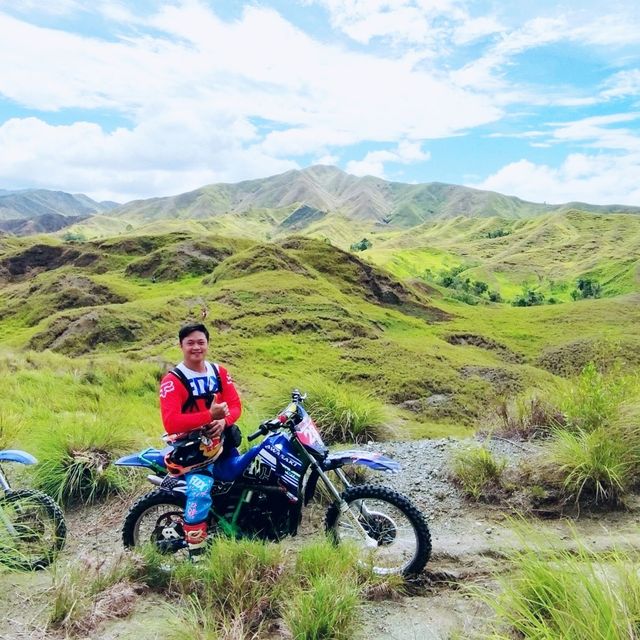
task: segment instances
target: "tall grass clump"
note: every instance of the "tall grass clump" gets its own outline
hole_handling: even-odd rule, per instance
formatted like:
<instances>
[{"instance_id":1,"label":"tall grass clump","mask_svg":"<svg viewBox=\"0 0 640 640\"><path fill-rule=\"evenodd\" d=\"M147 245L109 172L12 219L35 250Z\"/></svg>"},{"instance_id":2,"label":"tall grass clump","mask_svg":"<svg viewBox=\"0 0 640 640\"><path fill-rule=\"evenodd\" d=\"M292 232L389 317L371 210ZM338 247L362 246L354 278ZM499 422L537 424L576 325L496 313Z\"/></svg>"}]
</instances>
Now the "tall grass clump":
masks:
<instances>
[{"instance_id":1,"label":"tall grass clump","mask_svg":"<svg viewBox=\"0 0 640 640\"><path fill-rule=\"evenodd\" d=\"M358 549L347 545L336 546L325 540L304 545L295 555L287 555L282 546L250 540L216 539L202 561L198 564L174 563L170 568L168 585L164 587L165 593L178 599L171 607L173 618L170 638L194 638L198 640L216 640L220 638L258 638L275 619L283 619L292 638L315 640L352 637L362 599L391 597L401 589L401 576L379 577L359 561Z\"/></svg>"},{"instance_id":2,"label":"tall grass clump","mask_svg":"<svg viewBox=\"0 0 640 640\"><path fill-rule=\"evenodd\" d=\"M490 637L494 640L510 640L514 637L535 640L631 640L640 637L640 577L637 552L616 551L599 556L591 552L579 542L577 550L570 551L549 543L548 539L542 540L532 532L528 532L525 550L517 553L512 557L516 574L498 576L501 592L497 598L495 592L481 592L480 596L493 610L496 617Z\"/></svg>"},{"instance_id":3,"label":"tall grass clump","mask_svg":"<svg viewBox=\"0 0 640 640\"><path fill-rule=\"evenodd\" d=\"M324 439L327 443L346 442L362 443L371 440L382 440L389 436L390 430L387 424L388 417L385 405L371 395L362 390L340 385L317 377L307 385L308 397L304 405L321 431Z\"/></svg>"},{"instance_id":4,"label":"tall grass clump","mask_svg":"<svg viewBox=\"0 0 640 640\"><path fill-rule=\"evenodd\" d=\"M592 363L585 367L564 395L563 407L568 421L564 427L555 429L543 455L542 469L546 482L560 489L565 500L573 500L577 503L591 503L614 506L622 503L626 494L640 481L640 404L637 400L640 395L640 382L637 375L623 374L616 370L603 375Z\"/></svg>"},{"instance_id":5,"label":"tall grass clump","mask_svg":"<svg viewBox=\"0 0 640 640\"><path fill-rule=\"evenodd\" d=\"M600 504L618 505L640 474L640 458L638 454L638 436L637 432L635 447L629 440L627 433L614 429L598 428L590 432L583 430L575 432L563 430L557 432L546 454L547 463L556 475L567 497L578 502L590 501Z\"/></svg>"},{"instance_id":6,"label":"tall grass clump","mask_svg":"<svg viewBox=\"0 0 640 640\"><path fill-rule=\"evenodd\" d=\"M346 640L354 637L357 607L360 603L358 586L335 575L311 578L308 587L295 594L286 606L284 618L293 638L297 640Z\"/></svg>"},{"instance_id":7,"label":"tall grass clump","mask_svg":"<svg viewBox=\"0 0 640 640\"><path fill-rule=\"evenodd\" d=\"M56 567L53 577L47 623L47 628L65 631L65 637L71 635L90 636L92 631L101 623L110 619L125 617L133 610L139 594L145 589L144 585L136 580L143 573L143 564L140 558L130 555L118 557L110 563L103 560L97 562L89 558L82 558L78 561Z\"/></svg>"},{"instance_id":8,"label":"tall grass clump","mask_svg":"<svg viewBox=\"0 0 640 640\"><path fill-rule=\"evenodd\" d=\"M495 455L484 445L475 444L458 449L453 455L451 462L451 475L454 482L461 488L464 493L475 500L485 499L490 500L503 489L503 476L507 463L506 459Z\"/></svg>"},{"instance_id":9,"label":"tall grass clump","mask_svg":"<svg viewBox=\"0 0 640 640\"><path fill-rule=\"evenodd\" d=\"M519 396L511 400L504 399L498 404L496 411L499 421L497 432L506 437L524 440L530 440L542 436L548 436L553 429L564 425L566 421L564 414L549 400L542 398L540 393Z\"/></svg>"},{"instance_id":10,"label":"tall grass clump","mask_svg":"<svg viewBox=\"0 0 640 640\"><path fill-rule=\"evenodd\" d=\"M36 486L54 498L57 502L67 505L78 503L91 503L107 496L128 489L130 480L129 475L112 466L111 462L118 456L133 446L132 438L129 434L130 425L117 426L93 419L93 421L77 421L71 420L60 423L48 432L39 434L37 445L39 462L34 471L34 482Z\"/></svg>"},{"instance_id":11,"label":"tall grass clump","mask_svg":"<svg viewBox=\"0 0 640 640\"><path fill-rule=\"evenodd\" d=\"M258 541L217 538L209 552L198 565L183 563L176 566L171 579L170 588L173 592L185 598L188 604L187 609L176 608L175 637L216 638L215 633L228 634L232 628L237 637L250 637L258 632L282 598L284 587L285 559L283 547L270 545ZM202 630L207 630L206 634L202 636Z\"/></svg>"},{"instance_id":12,"label":"tall grass clump","mask_svg":"<svg viewBox=\"0 0 640 640\"><path fill-rule=\"evenodd\" d=\"M618 368L605 373L598 370L595 364L591 362L584 367L579 375L572 382L567 390L562 394L561 407L566 415L569 428L578 428L589 431L608 424L615 420L618 416L622 406L629 397L637 397L640 392L640 381L638 376L622 374Z\"/></svg>"}]
</instances>

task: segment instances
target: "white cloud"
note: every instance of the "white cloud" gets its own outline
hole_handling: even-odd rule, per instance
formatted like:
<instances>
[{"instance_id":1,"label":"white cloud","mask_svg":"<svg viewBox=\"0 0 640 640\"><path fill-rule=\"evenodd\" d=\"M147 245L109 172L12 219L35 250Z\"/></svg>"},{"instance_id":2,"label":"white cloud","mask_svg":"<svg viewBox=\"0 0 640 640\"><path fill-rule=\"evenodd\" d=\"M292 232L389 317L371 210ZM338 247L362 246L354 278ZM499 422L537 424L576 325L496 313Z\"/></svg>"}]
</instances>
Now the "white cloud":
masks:
<instances>
[{"instance_id":1,"label":"white cloud","mask_svg":"<svg viewBox=\"0 0 640 640\"><path fill-rule=\"evenodd\" d=\"M603 90L601 95L606 98L620 98L630 96L640 96L640 69L634 69L619 72L610 77L606 83L606 88Z\"/></svg>"},{"instance_id":2,"label":"white cloud","mask_svg":"<svg viewBox=\"0 0 640 640\"><path fill-rule=\"evenodd\" d=\"M576 200L598 204L606 204L615 203L636 206L640 205L640 152L621 155L605 154L588 155L584 154L570 154L559 168L555 168L542 164L536 164L524 159L509 164L480 183L470 186L516 195L522 198L538 202L562 203Z\"/></svg>"},{"instance_id":3,"label":"white cloud","mask_svg":"<svg viewBox=\"0 0 640 640\"><path fill-rule=\"evenodd\" d=\"M362 160L358 161L350 161L347 165L346 171L358 176L371 175L382 178L385 177L385 164L390 163L409 164L413 162L420 162L430 160L430 153L423 151L419 143L403 140L398 145L395 150L377 150L368 152Z\"/></svg>"},{"instance_id":4,"label":"white cloud","mask_svg":"<svg viewBox=\"0 0 640 640\"><path fill-rule=\"evenodd\" d=\"M3 167L3 185L19 180L96 193L118 174L140 168L134 179L116 178L113 196L143 197L162 189L162 181L151 172L177 170L183 176L166 185L168 193L179 184L195 185L203 176L245 179L297 165L292 156L335 154L340 148L371 140L389 143L443 137L500 118L492 98L459 89L452 83L425 70L416 70L409 61L350 51L315 40L272 10L249 5L239 19L226 23L201 2L189 0L179 5L166 5L147 18L137 17L136 32L114 42L36 26L0 13L0 66L0 93L19 104L43 111L69 108L115 110L129 124L114 132L90 131L96 154L79 144L77 133L84 125L44 128L44 122L29 119L3 127L1 154L18 153L20 138L30 140L22 152L31 157ZM52 137L64 152L69 176L62 176L62 161L54 169L49 162ZM266 134L252 123L262 120L275 124ZM120 4L102 5L103 15L111 7L117 17ZM95 188L86 173L92 167L94 181L103 186Z\"/></svg>"}]
</instances>

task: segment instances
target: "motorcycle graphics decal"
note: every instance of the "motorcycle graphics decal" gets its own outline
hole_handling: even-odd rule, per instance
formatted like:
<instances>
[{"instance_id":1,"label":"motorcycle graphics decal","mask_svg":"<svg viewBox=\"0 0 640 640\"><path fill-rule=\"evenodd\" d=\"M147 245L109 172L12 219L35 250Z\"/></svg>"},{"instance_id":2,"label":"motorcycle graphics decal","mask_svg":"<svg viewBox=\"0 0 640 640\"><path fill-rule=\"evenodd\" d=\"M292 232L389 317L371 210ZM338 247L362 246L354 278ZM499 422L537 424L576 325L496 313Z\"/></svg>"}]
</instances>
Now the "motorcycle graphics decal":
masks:
<instances>
[{"instance_id":1,"label":"motorcycle graphics decal","mask_svg":"<svg viewBox=\"0 0 640 640\"><path fill-rule=\"evenodd\" d=\"M271 472L276 470L276 466L277 460L273 455L264 449L263 448L252 462L249 468L245 471L244 475L247 477L253 477L261 480L265 480L269 478L271 474Z\"/></svg>"},{"instance_id":2,"label":"motorcycle graphics decal","mask_svg":"<svg viewBox=\"0 0 640 640\"><path fill-rule=\"evenodd\" d=\"M265 447L265 449L273 454L277 458L291 467L298 468L302 468L302 461L284 451L282 443L279 443L275 445L267 444Z\"/></svg>"}]
</instances>

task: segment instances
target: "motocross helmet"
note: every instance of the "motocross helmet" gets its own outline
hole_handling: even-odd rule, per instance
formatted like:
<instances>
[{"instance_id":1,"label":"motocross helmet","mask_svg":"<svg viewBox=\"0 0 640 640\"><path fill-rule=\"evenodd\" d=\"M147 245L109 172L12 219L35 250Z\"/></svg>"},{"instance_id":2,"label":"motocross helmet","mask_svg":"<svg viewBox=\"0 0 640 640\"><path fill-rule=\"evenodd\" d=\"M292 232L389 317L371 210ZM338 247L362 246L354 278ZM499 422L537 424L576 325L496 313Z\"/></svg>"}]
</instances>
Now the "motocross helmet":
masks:
<instances>
[{"instance_id":1,"label":"motocross helmet","mask_svg":"<svg viewBox=\"0 0 640 640\"><path fill-rule=\"evenodd\" d=\"M173 447L171 451L166 454L164 460L167 470L171 475L178 476L191 472L204 467L215 461L221 455L223 448L223 436L211 438L205 435L200 435L199 437L173 441L168 443Z\"/></svg>"}]
</instances>

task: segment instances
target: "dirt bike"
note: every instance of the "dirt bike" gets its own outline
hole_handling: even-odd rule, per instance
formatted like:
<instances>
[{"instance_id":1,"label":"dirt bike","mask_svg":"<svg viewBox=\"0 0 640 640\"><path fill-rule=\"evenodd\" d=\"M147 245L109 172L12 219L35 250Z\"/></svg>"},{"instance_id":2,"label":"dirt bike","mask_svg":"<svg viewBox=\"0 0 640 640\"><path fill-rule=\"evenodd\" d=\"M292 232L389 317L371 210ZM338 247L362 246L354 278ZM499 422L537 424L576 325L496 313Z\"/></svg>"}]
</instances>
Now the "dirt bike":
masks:
<instances>
[{"instance_id":1,"label":"dirt bike","mask_svg":"<svg viewBox=\"0 0 640 640\"><path fill-rule=\"evenodd\" d=\"M27 489L13 491L0 466L0 488L3 492L0 496L0 563L15 568L31 570L44 568L50 564L64 545L66 534L66 526L64 517L60 508L51 497L39 491ZM31 455L21 450L1 450L0 455L0 462L13 462L26 465L36 464L37 460Z\"/></svg>"},{"instance_id":2,"label":"dirt bike","mask_svg":"<svg viewBox=\"0 0 640 640\"><path fill-rule=\"evenodd\" d=\"M399 469L398 463L378 453L354 450L340 451L332 454L325 445L312 419L303 407L304 396L295 390L290 404L273 419L264 422L248 438L249 442L263 435L265 440L244 453L221 458L213 466L214 485L212 491L213 504L208 521L208 534L278 541L287 535L296 536L303 509L313 497L320 479L327 488L331 502L325 517L325 530L336 543L348 539L358 545L375 572L381 574L416 574L422 570L430 557L431 547L430 532L424 516L408 498L390 488L374 484L352 485L341 467L347 465L360 465L377 470L395 472ZM163 459L171 447L159 450L152 448L118 459L115 465L148 468L154 472L146 477L157 489L141 497L130 509L123 526L123 542L126 548L152 542L164 553L175 553L186 547L183 528L186 483L184 478L168 475ZM341 492L328 475L333 471L346 488Z\"/></svg>"}]
</instances>

